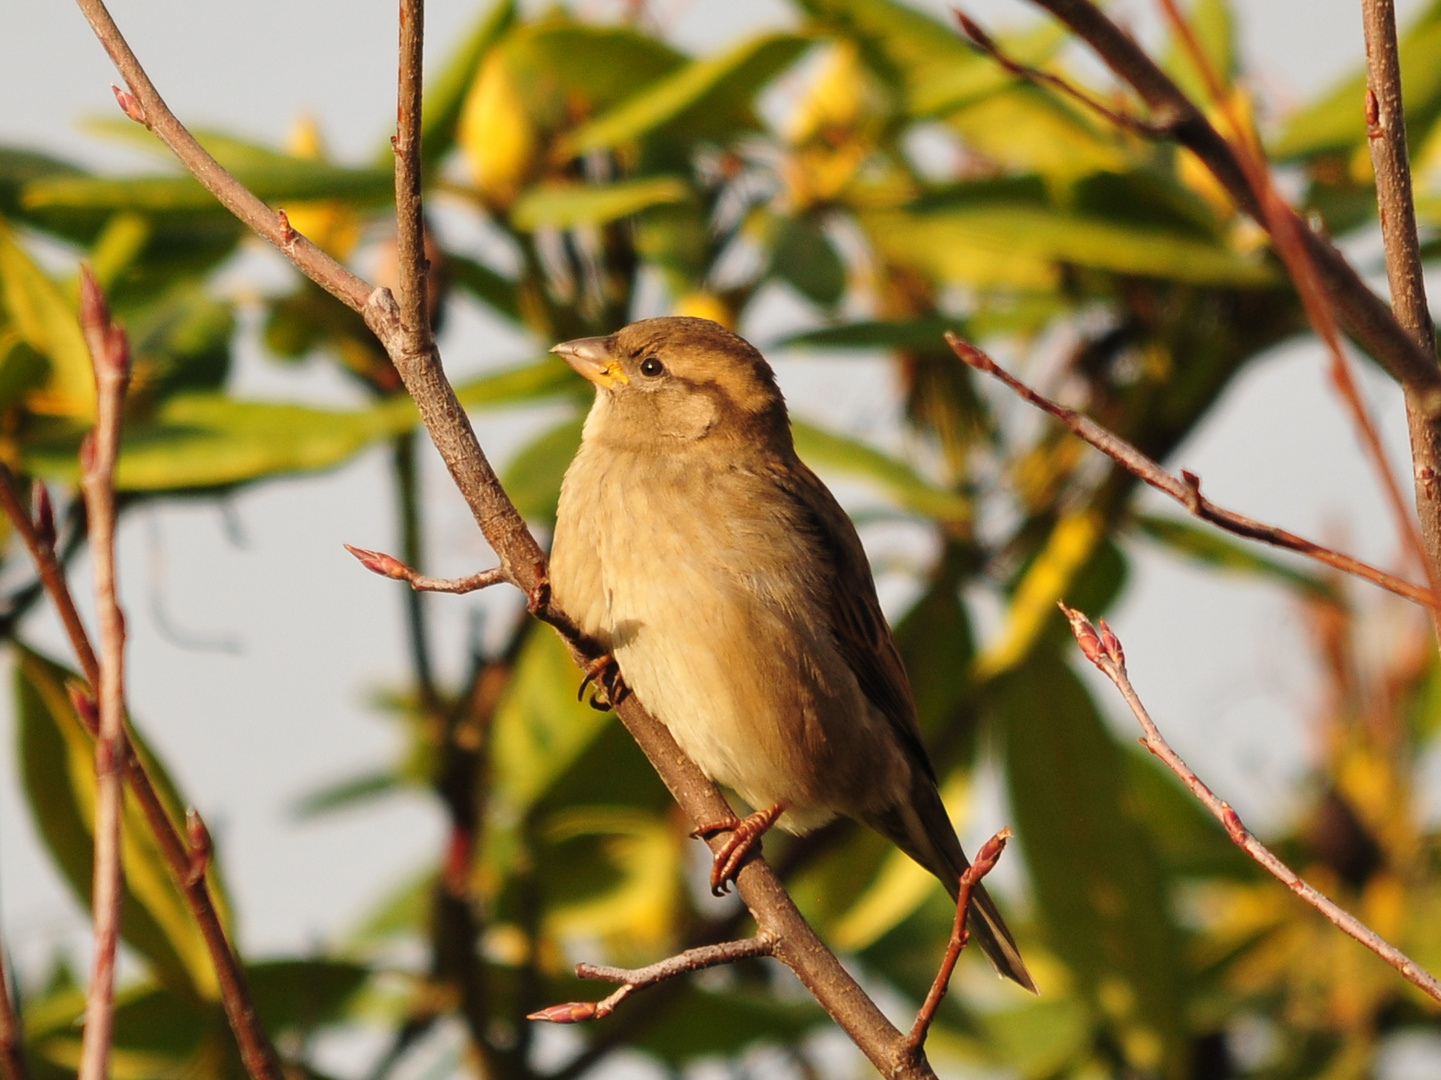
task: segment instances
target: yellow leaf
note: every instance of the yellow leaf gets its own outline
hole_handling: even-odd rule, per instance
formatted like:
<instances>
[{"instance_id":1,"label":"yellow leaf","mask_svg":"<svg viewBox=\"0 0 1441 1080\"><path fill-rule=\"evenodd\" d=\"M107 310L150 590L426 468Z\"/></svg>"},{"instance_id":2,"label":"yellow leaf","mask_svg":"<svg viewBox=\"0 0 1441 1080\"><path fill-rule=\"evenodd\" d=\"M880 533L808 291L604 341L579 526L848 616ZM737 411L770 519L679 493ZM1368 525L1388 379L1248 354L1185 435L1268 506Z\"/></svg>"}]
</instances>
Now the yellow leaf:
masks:
<instances>
[{"instance_id":1,"label":"yellow leaf","mask_svg":"<svg viewBox=\"0 0 1441 1080\"><path fill-rule=\"evenodd\" d=\"M463 106L456 139L470 168L475 186L492 206L504 208L513 202L527 181L538 155L538 137L517 85L506 63L503 52L496 50L487 56Z\"/></svg>"},{"instance_id":2,"label":"yellow leaf","mask_svg":"<svg viewBox=\"0 0 1441 1080\"><path fill-rule=\"evenodd\" d=\"M688 316L709 319L731 329L736 325L734 313L722 299L710 293L700 292L693 292L680 297L674 308L674 314L680 316Z\"/></svg>"},{"instance_id":3,"label":"yellow leaf","mask_svg":"<svg viewBox=\"0 0 1441 1080\"><path fill-rule=\"evenodd\" d=\"M0 281L6 306L24 341L50 361L51 371L46 383L27 397L27 404L34 412L78 418L94 417L96 396L93 370L75 310L54 283L41 271L4 225L0 225Z\"/></svg>"},{"instance_id":4,"label":"yellow leaf","mask_svg":"<svg viewBox=\"0 0 1441 1080\"><path fill-rule=\"evenodd\" d=\"M1044 550L1038 555L1025 574L1012 599L1003 631L977 659L975 667L977 679L988 679L1012 667L1027 655L1047 620L1055 614L1057 601L1061 599L1077 573L1090 557L1104 533L1101 517L1093 511L1069 514L1057 523Z\"/></svg>"},{"instance_id":5,"label":"yellow leaf","mask_svg":"<svg viewBox=\"0 0 1441 1080\"><path fill-rule=\"evenodd\" d=\"M291 225L294 229L338 260L344 260L352 253L359 240L361 228L360 218L351 208L336 200L319 200L286 204L284 208ZM317 161L329 161L329 155L318 125L312 116L302 114L293 124L287 142L287 148L295 157Z\"/></svg>"}]
</instances>

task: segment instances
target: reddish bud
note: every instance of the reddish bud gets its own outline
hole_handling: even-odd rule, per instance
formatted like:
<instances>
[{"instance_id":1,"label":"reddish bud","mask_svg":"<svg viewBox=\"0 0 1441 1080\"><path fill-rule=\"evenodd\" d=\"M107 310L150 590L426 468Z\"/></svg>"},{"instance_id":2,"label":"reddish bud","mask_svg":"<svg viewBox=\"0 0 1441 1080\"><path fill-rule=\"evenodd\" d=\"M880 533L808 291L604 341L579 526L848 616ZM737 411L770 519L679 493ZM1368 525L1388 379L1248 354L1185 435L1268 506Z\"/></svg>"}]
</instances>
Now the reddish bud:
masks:
<instances>
[{"instance_id":1,"label":"reddish bud","mask_svg":"<svg viewBox=\"0 0 1441 1080\"><path fill-rule=\"evenodd\" d=\"M112 83L111 89L122 111L132 120L148 127L148 117L143 107L134 95Z\"/></svg>"},{"instance_id":2,"label":"reddish bud","mask_svg":"<svg viewBox=\"0 0 1441 1080\"><path fill-rule=\"evenodd\" d=\"M1382 133L1378 130L1379 120L1379 101L1373 90L1369 86L1365 92L1364 102L1365 116L1369 137L1378 138Z\"/></svg>"},{"instance_id":3,"label":"reddish bud","mask_svg":"<svg viewBox=\"0 0 1441 1080\"><path fill-rule=\"evenodd\" d=\"M1094 664L1099 666L1105 657L1098 634L1087 618L1077 610L1070 608L1062 602L1058 602L1058 606L1069 622L1073 634L1084 655Z\"/></svg>"},{"instance_id":4,"label":"reddish bud","mask_svg":"<svg viewBox=\"0 0 1441 1080\"><path fill-rule=\"evenodd\" d=\"M111 324L111 317L107 301L102 289L88 264L82 263L80 267L80 323L87 336L105 334Z\"/></svg>"},{"instance_id":5,"label":"reddish bud","mask_svg":"<svg viewBox=\"0 0 1441 1080\"><path fill-rule=\"evenodd\" d=\"M1109 659L1119 667L1124 667L1125 661L1123 649L1119 640L1103 618L1098 620L1100 645L1108 659Z\"/></svg>"},{"instance_id":6,"label":"reddish bud","mask_svg":"<svg viewBox=\"0 0 1441 1080\"><path fill-rule=\"evenodd\" d=\"M1239 817L1229 803L1221 801L1221 813L1223 824L1231 838L1238 844L1244 840L1247 834L1247 830Z\"/></svg>"},{"instance_id":7,"label":"reddish bud","mask_svg":"<svg viewBox=\"0 0 1441 1080\"><path fill-rule=\"evenodd\" d=\"M410 568L399 560L387 554L363 549L346 544L346 549L366 568L375 573L392 579L408 581L414 576Z\"/></svg>"},{"instance_id":8,"label":"reddish bud","mask_svg":"<svg viewBox=\"0 0 1441 1080\"><path fill-rule=\"evenodd\" d=\"M86 688L75 682L70 682L65 685L72 706L81 722L92 735L98 734L99 726L99 717L97 703Z\"/></svg>"},{"instance_id":9,"label":"reddish bud","mask_svg":"<svg viewBox=\"0 0 1441 1080\"><path fill-rule=\"evenodd\" d=\"M189 850L189 864L186 875L186 886L193 886L203 879L208 869L213 853L213 841L202 818L194 808L186 808L186 831Z\"/></svg>"},{"instance_id":10,"label":"reddish bud","mask_svg":"<svg viewBox=\"0 0 1441 1080\"><path fill-rule=\"evenodd\" d=\"M583 1022L596 1018L598 1014L598 1008L595 1002L574 1002L551 1006L528 1015L526 1019L556 1023L567 1024Z\"/></svg>"},{"instance_id":11,"label":"reddish bud","mask_svg":"<svg viewBox=\"0 0 1441 1080\"><path fill-rule=\"evenodd\" d=\"M279 223L281 231L281 239L282 243L287 245L292 243L300 236L292 226L284 209L277 209L276 213Z\"/></svg>"},{"instance_id":12,"label":"reddish bud","mask_svg":"<svg viewBox=\"0 0 1441 1080\"><path fill-rule=\"evenodd\" d=\"M972 868L975 872L974 879L978 880L987 874L996 865L1012 834L1010 828L1003 828L996 834L982 845L977 852Z\"/></svg>"},{"instance_id":13,"label":"reddish bud","mask_svg":"<svg viewBox=\"0 0 1441 1080\"><path fill-rule=\"evenodd\" d=\"M53 549L56 538L56 528L53 509L46 485L37 478L32 484L32 507L35 533L41 545L46 548Z\"/></svg>"}]
</instances>

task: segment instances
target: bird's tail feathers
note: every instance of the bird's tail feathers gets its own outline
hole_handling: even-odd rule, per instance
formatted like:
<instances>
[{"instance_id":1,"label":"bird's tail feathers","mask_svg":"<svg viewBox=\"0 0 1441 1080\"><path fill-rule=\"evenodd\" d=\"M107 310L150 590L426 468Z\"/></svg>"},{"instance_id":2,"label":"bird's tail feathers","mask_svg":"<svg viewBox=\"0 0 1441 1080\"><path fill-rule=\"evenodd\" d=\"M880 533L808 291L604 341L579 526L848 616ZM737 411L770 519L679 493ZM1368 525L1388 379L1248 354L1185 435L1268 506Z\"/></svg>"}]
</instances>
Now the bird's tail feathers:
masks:
<instances>
[{"instance_id":1,"label":"bird's tail feathers","mask_svg":"<svg viewBox=\"0 0 1441 1080\"><path fill-rule=\"evenodd\" d=\"M894 842L908 855L940 880L954 901L958 898L961 875L970 864L964 853L936 788L929 778L918 777L913 785L910 799L868 819L866 823ZM1038 989L1000 912L981 883L972 890L967 924L973 938L980 946L998 973L1033 993L1038 993Z\"/></svg>"}]
</instances>

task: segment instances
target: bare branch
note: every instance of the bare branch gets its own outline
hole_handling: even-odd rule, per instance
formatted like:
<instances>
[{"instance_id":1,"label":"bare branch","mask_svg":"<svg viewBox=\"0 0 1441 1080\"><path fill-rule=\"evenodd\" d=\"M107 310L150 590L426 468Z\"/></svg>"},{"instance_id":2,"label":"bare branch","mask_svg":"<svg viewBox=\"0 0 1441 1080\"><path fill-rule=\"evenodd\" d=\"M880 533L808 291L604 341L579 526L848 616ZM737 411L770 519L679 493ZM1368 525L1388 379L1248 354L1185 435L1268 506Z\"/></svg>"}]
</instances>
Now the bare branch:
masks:
<instances>
[{"instance_id":1,"label":"bare branch","mask_svg":"<svg viewBox=\"0 0 1441 1080\"><path fill-rule=\"evenodd\" d=\"M966 927L972 893L981 880L994 868L1011 836L1010 829L1002 829L979 849L974 860L961 875L954 922L948 946L936 976L906 1040L906 1047L913 1056L922 1053L928 1032L947 990L955 967L969 939L969 932Z\"/></svg>"},{"instance_id":2,"label":"bare branch","mask_svg":"<svg viewBox=\"0 0 1441 1080\"><path fill-rule=\"evenodd\" d=\"M284 1080L276 1053L260 1026L241 967L221 925L204 876L209 851L201 858L182 840L140 759L127 751L115 760L120 765L173 878L178 882L214 963L222 1001L248 1071L255 1080ZM15 489L13 477L0 466L0 509L8 516L34 558L38 572L70 638L83 675L92 687L102 686L99 664L54 549L54 527L43 485L35 486L36 519L32 519ZM81 721L98 737L100 728L99 708L94 698L79 687L71 686L71 696Z\"/></svg>"},{"instance_id":3,"label":"bare branch","mask_svg":"<svg viewBox=\"0 0 1441 1080\"><path fill-rule=\"evenodd\" d=\"M1215 795L1166 742L1128 678L1122 645L1102 619L1097 630L1083 614L1061 603L1060 608L1066 616L1083 654L1116 686L1145 732L1140 743L1161 760L1222 824L1230 838L1255 861L1348 936L1363 944L1434 1000L1441 1001L1441 982L1419 965L1299 877L1248 831L1232 807Z\"/></svg>"},{"instance_id":4,"label":"bare branch","mask_svg":"<svg viewBox=\"0 0 1441 1080\"><path fill-rule=\"evenodd\" d=\"M96 791L92 901L95 953L88 993L79 1077L83 1080L107 1080L114 1021L114 980L124 888L121 842L124 770L129 751L124 726L124 621L118 603L115 572L115 536L116 514L114 480L124 400L130 374L129 344L124 331L112 323L104 298L88 267L82 267L80 320L95 373L97 388L97 425L81 445L82 487L86 504L101 644L98 689L99 720L96 741Z\"/></svg>"},{"instance_id":5,"label":"bare branch","mask_svg":"<svg viewBox=\"0 0 1441 1080\"><path fill-rule=\"evenodd\" d=\"M1090 46L1118 77L1131 86L1152 111L1152 125L1167 131L1206 165L1238 205L1265 227L1268 220L1234 147L1211 125L1204 115L1132 38L1088 0L1032 0L1038 6L1052 13ZM1416 344L1335 247L1296 218L1297 237L1314 262L1319 280L1353 339L1415 397L1416 405L1428 420L1441 416L1441 374L1434 357Z\"/></svg>"},{"instance_id":6,"label":"bare branch","mask_svg":"<svg viewBox=\"0 0 1441 1080\"><path fill-rule=\"evenodd\" d=\"M684 974L745 959L775 955L776 941L764 933L751 938L697 947L640 969L626 969L581 963L576 966L576 977L620 983L620 988L599 1002L573 1002L548 1007L528 1015L528 1019L569 1024L607 1017L627 997L634 992Z\"/></svg>"},{"instance_id":7,"label":"bare branch","mask_svg":"<svg viewBox=\"0 0 1441 1080\"><path fill-rule=\"evenodd\" d=\"M440 592L456 594L470 593L496 584L512 582L505 567L495 567L463 578L453 579L434 578L419 573L404 563L390 555L345 544L345 548L367 569L381 576L407 582L416 592Z\"/></svg>"},{"instance_id":8,"label":"bare branch","mask_svg":"<svg viewBox=\"0 0 1441 1080\"><path fill-rule=\"evenodd\" d=\"M1331 380L1353 420L1364 449L1379 480L1403 545L1412 552L1427 577L1431 592L1436 595L1441 574L1437 562L1427 555L1415 515L1407 504L1370 412L1363 400L1344 349L1333 303L1321 281L1317 259L1304 240L1311 232L1276 189L1265 157L1250 139L1240 137L1230 144L1262 211L1262 223L1272 237L1274 248L1285 264L1311 324L1329 354ZM1211 96L1228 115L1232 130L1245 132L1243 118L1235 114L1232 101L1190 25L1173 0L1159 0L1175 32L1206 83Z\"/></svg>"},{"instance_id":9,"label":"bare branch","mask_svg":"<svg viewBox=\"0 0 1441 1080\"><path fill-rule=\"evenodd\" d=\"M1236 535L1298 552L1435 610L1441 609L1441 601L1428 589L1413 584L1359 560L1284 530L1218 506L1200 494L1200 478L1186 470L1177 478L1131 444L1076 411L1048 399L1000 367L987 353L948 332L945 339L955 353L968 366L998 379L1021 398L1059 420L1079 437L1108 456L1143 482L1176 500L1191 514Z\"/></svg>"}]
</instances>

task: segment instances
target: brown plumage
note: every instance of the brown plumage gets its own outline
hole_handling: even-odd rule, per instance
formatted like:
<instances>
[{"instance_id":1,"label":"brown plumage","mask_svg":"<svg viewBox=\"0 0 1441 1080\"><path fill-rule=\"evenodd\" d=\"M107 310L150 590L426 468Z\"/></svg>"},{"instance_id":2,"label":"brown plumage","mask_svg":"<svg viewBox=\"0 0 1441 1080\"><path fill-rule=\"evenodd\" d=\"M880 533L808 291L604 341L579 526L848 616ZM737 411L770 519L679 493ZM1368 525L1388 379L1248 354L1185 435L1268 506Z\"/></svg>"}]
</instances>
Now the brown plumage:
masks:
<instances>
[{"instance_id":1,"label":"brown plumage","mask_svg":"<svg viewBox=\"0 0 1441 1080\"><path fill-rule=\"evenodd\" d=\"M785 406L768 363L749 343L707 319L672 317L639 321L610 336L569 341L554 350L598 388L580 449L562 486L550 571L554 598L564 610L612 651L624 682L704 772L758 809L780 808L779 826L801 834L843 813L890 838L956 895L966 859L940 798L918 727L906 673L877 600L870 568L854 526L826 487L795 455ZM991 898L981 889L974 893L972 931L999 971L1032 991L1033 982Z\"/></svg>"}]
</instances>

